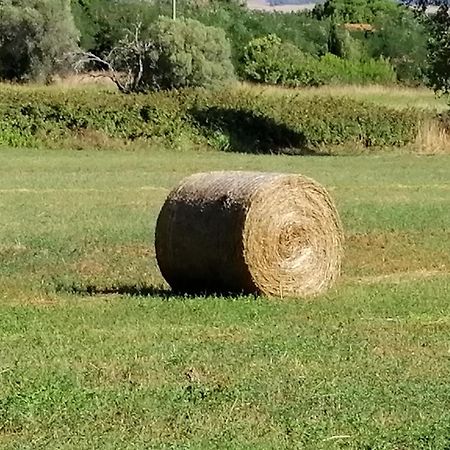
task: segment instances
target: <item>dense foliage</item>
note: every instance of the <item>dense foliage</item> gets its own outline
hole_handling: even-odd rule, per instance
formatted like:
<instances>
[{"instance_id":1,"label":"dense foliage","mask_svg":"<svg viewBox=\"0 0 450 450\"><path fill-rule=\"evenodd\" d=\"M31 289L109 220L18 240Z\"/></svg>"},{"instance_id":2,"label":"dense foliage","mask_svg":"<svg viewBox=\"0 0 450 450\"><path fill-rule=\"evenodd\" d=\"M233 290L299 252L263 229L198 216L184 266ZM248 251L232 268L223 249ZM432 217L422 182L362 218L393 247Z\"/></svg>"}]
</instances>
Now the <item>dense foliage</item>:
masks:
<instances>
[{"instance_id":1,"label":"dense foliage","mask_svg":"<svg viewBox=\"0 0 450 450\"><path fill-rule=\"evenodd\" d=\"M133 93L193 87L212 87L234 80L234 70L231 60L231 48L222 29L205 25L193 19L181 19L175 20L162 16L147 28L141 23L137 23L133 32L128 32L108 54L102 58L89 52L81 52L72 59L76 68L108 68L108 75L122 93Z\"/></svg>"},{"instance_id":2,"label":"dense foliage","mask_svg":"<svg viewBox=\"0 0 450 450\"><path fill-rule=\"evenodd\" d=\"M70 7L69 0L1 0L0 5L0 78L11 80L44 79L54 71L65 53L75 49L78 37L78 32L75 27Z\"/></svg>"},{"instance_id":3,"label":"dense foliage","mask_svg":"<svg viewBox=\"0 0 450 450\"><path fill-rule=\"evenodd\" d=\"M63 145L66 140L72 143L79 138L90 136L127 142L151 141L162 142L169 147L176 147L181 143L208 143L215 149L255 152L284 152L311 151L326 145L360 144L365 147L380 146L399 146L415 141L424 115L419 111L405 110L400 111L343 98L319 97L302 98L288 94L262 94L251 90L211 91L197 90L158 92L146 95L122 96L114 92L74 91L58 92L41 89L29 90L5 89L0 95L0 114L4 118L0 134L0 144L15 146Z\"/></svg>"},{"instance_id":4,"label":"dense foliage","mask_svg":"<svg viewBox=\"0 0 450 450\"><path fill-rule=\"evenodd\" d=\"M431 38L429 42L429 63L428 70L429 84L437 91L448 93L450 90L450 22L449 7L443 4L439 9L432 23L432 29Z\"/></svg>"},{"instance_id":5,"label":"dense foliage","mask_svg":"<svg viewBox=\"0 0 450 450\"><path fill-rule=\"evenodd\" d=\"M130 0L126 2L118 0L71 0L72 4L72 9L76 24L81 34L80 43L81 47L102 56L106 54L123 39L125 38L127 33L133 30L138 22L143 24L144 28L150 26L158 17L162 12L160 8L141 0Z\"/></svg>"},{"instance_id":6,"label":"dense foliage","mask_svg":"<svg viewBox=\"0 0 450 450\"><path fill-rule=\"evenodd\" d=\"M290 43L283 43L277 36L269 35L270 36L252 40L245 49L243 60L243 72L247 78L253 81L274 84L279 84L292 87L305 86L317 86L323 84L367 84L371 83L386 84L395 82L396 75L391 65L384 59L377 60L371 59L363 60L340 58L330 53L318 58L304 53Z\"/></svg>"},{"instance_id":7,"label":"dense foliage","mask_svg":"<svg viewBox=\"0 0 450 450\"><path fill-rule=\"evenodd\" d=\"M155 44L151 50L162 50L155 63L155 53L144 56L154 70L147 85L166 87L173 87L209 84L208 80L198 83L192 78L228 79L231 72L228 62L229 44L235 73L241 78L295 85L315 85L323 83L391 83L395 73L396 81L409 84L428 83L442 87L446 69L446 27L444 14L429 17L393 0L328 0L310 12L286 13L271 13L249 10L238 0L188 0L178 3L178 20L173 24L167 19L163 27L160 17L171 15L171 0L119 0L0 0L0 78L18 80L48 77L58 69L57 64L65 53L74 49L77 41L82 49L104 59L129 43L129 36L139 27L147 45L152 40ZM270 48L264 58L254 47L277 38L282 44ZM164 61L172 64L165 79L161 78L162 68L157 64ZM223 31L200 31L200 26L191 19ZM204 69L202 74L189 76L190 66ZM226 66L219 70L213 58L226 60ZM119 65L119 70L128 74L130 67ZM179 77L180 64L184 65L185 75ZM194 51L188 42L197 40ZM204 57L212 63L199 62ZM230 43L224 41L223 32Z\"/></svg>"},{"instance_id":8,"label":"dense foliage","mask_svg":"<svg viewBox=\"0 0 450 450\"><path fill-rule=\"evenodd\" d=\"M291 43L306 53L317 56L324 54L328 51L328 39L330 23L328 20L319 20L306 13L269 13L250 10L234 6L221 7L213 9L206 8L190 12L201 22L223 28L232 44L234 61L237 65L243 54L244 47L253 39L273 34L277 35L282 41Z\"/></svg>"},{"instance_id":9,"label":"dense foliage","mask_svg":"<svg viewBox=\"0 0 450 450\"><path fill-rule=\"evenodd\" d=\"M380 18L376 24L377 32L370 34L366 40L368 54L372 57L382 55L390 61L391 65L395 68L399 81L406 82L421 82L426 79L427 57L427 42L429 38L429 19L425 16L416 16L411 10L404 10L401 14Z\"/></svg>"},{"instance_id":10,"label":"dense foliage","mask_svg":"<svg viewBox=\"0 0 450 450\"><path fill-rule=\"evenodd\" d=\"M405 8L398 3L391 0L326 0L323 4L321 3L316 6L314 13L320 18L329 17L340 22L349 23L374 23L380 17L387 16L394 17L399 13L399 9Z\"/></svg>"},{"instance_id":11,"label":"dense foliage","mask_svg":"<svg viewBox=\"0 0 450 450\"><path fill-rule=\"evenodd\" d=\"M334 63L324 71L329 73L331 69L351 66L353 71L368 73L368 67L376 66L381 57L383 61L379 66L391 65L399 81L409 83L420 83L425 81L427 62L427 43L429 39L428 21L393 0L328 0L322 5L317 5L314 11L284 14L253 11L241 6L239 1L194 1L178 2L178 16L193 18L207 25L222 28L230 41L232 49L232 57L236 72L245 78L249 68L242 62L249 63L248 51L244 56L244 50L253 40L275 35L285 44L284 50L292 57L295 52L293 48L288 49L290 43L303 53L302 60L312 55L316 59L330 53L350 62ZM106 54L124 37L126 30L132 29L138 19L144 27L150 27L160 14L171 15L170 1L162 0L150 4L141 0L130 0L125 2L118 0L72 0L77 23L82 33L82 46L100 54ZM345 28L346 23L371 24L371 29ZM336 73L332 78L336 82L349 82ZM356 82L370 82L370 77L361 81L356 78ZM376 75L377 82L383 82L383 77ZM311 83L316 85L316 76ZM354 74L348 79L355 80Z\"/></svg>"},{"instance_id":12,"label":"dense foliage","mask_svg":"<svg viewBox=\"0 0 450 450\"><path fill-rule=\"evenodd\" d=\"M233 66L231 62L231 48L222 29L203 25L199 22L191 19L181 19L176 21L162 17L151 27L150 38L155 47L155 62L152 70L145 71L144 81L147 85L165 89L169 89L185 87L209 87L234 79L234 73Z\"/></svg>"}]
</instances>

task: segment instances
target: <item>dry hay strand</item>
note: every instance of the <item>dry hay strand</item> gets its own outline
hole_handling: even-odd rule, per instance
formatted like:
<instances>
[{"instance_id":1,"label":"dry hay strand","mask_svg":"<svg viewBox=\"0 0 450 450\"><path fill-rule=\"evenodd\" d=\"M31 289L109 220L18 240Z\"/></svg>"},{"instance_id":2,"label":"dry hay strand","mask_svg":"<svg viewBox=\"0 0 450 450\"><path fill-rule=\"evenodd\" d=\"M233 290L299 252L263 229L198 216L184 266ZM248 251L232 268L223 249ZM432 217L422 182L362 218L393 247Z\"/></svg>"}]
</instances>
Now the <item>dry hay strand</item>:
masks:
<instances>
[{"instance_id":1,"label":"dry hay strand","mask_svg":"<svg viewBox=\"0 0 450 450\"><path fill-rule=\"evenodd\" d=\"M448 129L443 124L436 121L427 121L422 126L416 139L416 149L418 154L429 155L449 153L450 151L450 137Z\"/></svg>"},{"instance_id":2,"label":"dry hay strand","mask_svg":"<svg viewBox=\"0 0 450 450\"><path fill-rule=\"evenodd\" d=\"M300 175L269 173L228 171L222 172L199 173L186 178L171 192L162 208L157 221L155 240L157 261L164 277L176 292L197 293L211 292L222 293L254 293L282 297L298 297L318 294L330 287L339 275L342 256L343 235L338 213L328 192L314 180Z\"/></svg>"}]
</instances>

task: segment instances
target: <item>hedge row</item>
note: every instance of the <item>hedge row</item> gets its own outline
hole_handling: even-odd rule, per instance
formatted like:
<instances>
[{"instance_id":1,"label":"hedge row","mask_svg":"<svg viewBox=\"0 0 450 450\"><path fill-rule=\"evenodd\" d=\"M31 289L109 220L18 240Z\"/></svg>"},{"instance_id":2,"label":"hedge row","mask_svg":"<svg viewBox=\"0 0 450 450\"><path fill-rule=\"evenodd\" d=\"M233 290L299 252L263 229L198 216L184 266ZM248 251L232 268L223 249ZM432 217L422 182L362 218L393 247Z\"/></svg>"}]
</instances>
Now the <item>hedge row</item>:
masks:
<instances>
[{"instance_id":1,"label":"hedge row","mask_svg":"<svg viewBox=\"0 0 450 450\"><path fill-rule=\"evenodd\" d=\"M233 88L219 92L196 90L124 96L113 92L95 91L8 88L0 91L0 144L11 146L35 146L62 145L74 138L80 140L92 133L123 142L158 142L167 147L175 147L187 142L195 144L208 144L217 149L236 151L281 153L308 149L313 150L323 146L358 144L368 147L401 146L414 141L424 118L424 113L418 110L397 110L344 98L321 97L306 97L289 93L259 93L255 90Z\"/></svg>"},{"instance_id":2,"label":"hedge row","mask_svg":"<svg viewBox=\"0 0 450 450\"><path fill-rule=\"evenodd\" d=\"M183 122L185 114L181 104L173 97L161 95L153 96L126 96L113 92L104 91L96 92L92 90L84 91L79 90L57 91L42 89L14 89L0 92L0 143L12 146L37 146L57 143L71 137L81 137L88 132L101 132L105 137L133 141L140 139L149 140L159 138L169 143L180 134L190 131Z\"/></svg>"},{"instance_id":3,"label":"hedge row","mask_svg":"<svg viewBox=\"0 0 450 450\"><path fill-rule=\"evenodd\" d=\"M312 149L320 147L356 144L368 147L380 147L403 146L415 140L425 116L422 111L413 109L399 110L353 100L348 98L319 96L309 97L287 93L283 95L256 94L251 91L232 94L228 93L203 101L203 105L197 105L197 117L200 110L201 123L206 129L215 131L220 135L224 134L230 138L230 148L234 147L233 142L247 143L250 151L283 151L290 148L308 148Z\"/></svg>"}]
</instances>

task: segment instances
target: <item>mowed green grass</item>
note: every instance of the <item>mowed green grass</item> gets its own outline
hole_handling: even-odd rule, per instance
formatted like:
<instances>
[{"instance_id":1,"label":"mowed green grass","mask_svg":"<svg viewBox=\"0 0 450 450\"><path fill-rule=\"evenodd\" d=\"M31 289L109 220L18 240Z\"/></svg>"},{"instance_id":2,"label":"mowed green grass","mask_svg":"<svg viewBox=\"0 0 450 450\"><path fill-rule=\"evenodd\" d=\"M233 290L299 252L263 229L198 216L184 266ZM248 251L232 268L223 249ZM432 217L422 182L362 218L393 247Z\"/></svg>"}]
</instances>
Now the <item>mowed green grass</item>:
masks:
<instances>
[{"instance_id":1,"label":"mowed green grass","mask_svg":"<svg viewBox=\"0 0 450 450\"><path fill-rule=\"evenodd\" d=\"M9 449L213 449L411 449L449 450L450 439L450 157L402 155L339 157L286 157L162 151L130 152L4 150L0 150L0 448ZM346 255L341 279L331 291L314 299L216 298L183 298L171 296L157 269L153 244L154 223L168 190L188 173L218 169L236 169L297 172L314 177L329 189L337 203L346 231Z\"/></svg>"}]
</instances>

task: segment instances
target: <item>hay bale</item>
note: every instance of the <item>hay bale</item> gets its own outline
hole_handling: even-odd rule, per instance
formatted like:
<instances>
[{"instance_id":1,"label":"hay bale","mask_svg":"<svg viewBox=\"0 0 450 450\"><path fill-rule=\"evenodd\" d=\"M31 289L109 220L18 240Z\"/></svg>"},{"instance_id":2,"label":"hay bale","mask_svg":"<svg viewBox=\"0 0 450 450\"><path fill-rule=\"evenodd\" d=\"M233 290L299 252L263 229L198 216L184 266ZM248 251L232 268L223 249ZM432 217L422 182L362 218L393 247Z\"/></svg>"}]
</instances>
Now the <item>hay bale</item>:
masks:
<instances>
[{"instance_id":1,"label":"hay bale","mask_svg":"<svg viewBox=\"0 0 450 450\"><path fill-rule=\"evenodd\" d=\"M216 292L228 293L233 292L258 293L279 296L303 296L317 294L329 287L339 274L343 241L340 221L335 207L327 191L313 180L299 175L249 172L212 172L196 174L186 178L170 193L158 217L155 240L157 260L163 276L174 290L187 293Z\"/></svg>"}]
</instances>

